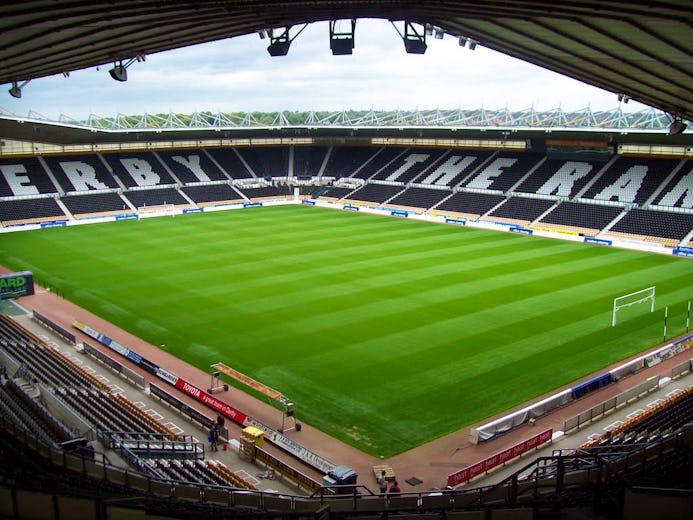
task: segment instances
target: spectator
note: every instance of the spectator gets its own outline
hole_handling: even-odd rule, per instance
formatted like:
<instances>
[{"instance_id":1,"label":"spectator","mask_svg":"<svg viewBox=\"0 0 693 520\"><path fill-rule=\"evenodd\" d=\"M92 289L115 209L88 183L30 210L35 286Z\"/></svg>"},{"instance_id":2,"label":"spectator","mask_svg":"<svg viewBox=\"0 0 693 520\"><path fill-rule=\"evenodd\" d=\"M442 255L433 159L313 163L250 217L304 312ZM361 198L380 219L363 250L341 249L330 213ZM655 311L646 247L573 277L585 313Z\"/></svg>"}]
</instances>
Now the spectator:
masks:
<instances>
[{"instance_id":1,"label":"spectator","mask_svg":"<svg viewBox=\"0 0 693 520\"><path fill-rule=\"evenodd\" d=\"M399 485L398 484L397 480L394 480L392 485L390 488L389 492L392 493L401 493L401 489Z\"/></svg>"},{"instance_id":2,"label":"spectator","mask_svg":"<svg viewBox=\"0 0 693 520\"><path fill-rule=\"evenodd\" d=\"M381 494L385 494L387 491L387 484L388 486L386 475L386 471L382 470L380 475L377 479L380 491Z\"/></svg>"},{"instance_id":3,"label":"spectator","mask_svg":"<svg viewBox=\"0 0 693 520\"><path fill-rule=\"evenodd\" d=\"M218 429L215 425L210 431L209 435L209 439L211 447L211 451L218 451L218 445L219 433Z\"/></svg>"}]
</instances>

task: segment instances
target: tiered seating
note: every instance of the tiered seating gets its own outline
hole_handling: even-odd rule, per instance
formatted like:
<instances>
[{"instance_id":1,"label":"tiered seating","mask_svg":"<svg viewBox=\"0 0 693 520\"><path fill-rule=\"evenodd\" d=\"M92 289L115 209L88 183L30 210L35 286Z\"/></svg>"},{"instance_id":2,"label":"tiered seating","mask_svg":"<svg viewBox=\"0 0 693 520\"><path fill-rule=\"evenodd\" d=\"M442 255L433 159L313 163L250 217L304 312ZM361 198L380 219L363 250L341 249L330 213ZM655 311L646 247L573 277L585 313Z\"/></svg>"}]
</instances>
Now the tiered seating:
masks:
<instances>
[{"instance_id":1,"label":"tiered seating","mask_svg":"<svg viewBox=\"0 0 693 520\"><path fill-rule=\"evenodd\" d=\"M346 196L354 190L354 188L338 187L331 187L320 196L323 197L333 199L340 199Z\"/></svg>"},{"instance_id":2,"label":"tiered seating","mask_svg":"<svg viewBox=\"0 0 693 520\"><path fill-rule=\"evenodd\" d=\"M597 162L577 161L568 161L561 159L547 159L520 184L514 191L518 193L535 193L545 195L554 195L571 199L576 196L603 164Z\"/></svg>"},{"instance_id":3,"label":"tiered seating","mask_svg":"<svg viewBox=\"0 0 693 520\"><path fill-rule=\"evenodd\" d=\"M442 157L439 163L430 168L413 180L413 182L423 184L433 184L441 186L455 187L463 181L472 172L487 160L494 153L490 151L482 151L452 150L450 154Z\"/></svg>"},{"instance_id":4,"label":"tiered seating","mask_svg":"<svg viewBox=\"0 0 693 520\"><path fill-rule=\"evenodd\" d=\"M506 192L545 157L540 154L525 152L501 152L495 156L479 171L469 179L463 182L462 186L472 189L485 189Z\"/></svg>"},{"instance_id":5,"label":"tiered seating","mask_svg":"<svg viewBox=\"0 0 693 520\"><path fill-rule=\"evenodd\" d=\"M107 388L102 382L98 380L91 374L50 348L46 346L35 336L5 315L0 315L0 346L19 362L25 364L32 375L42 382L50 386L86 387Z\"/></svg>"},{"instance_id":6,"label":"tiered seating","mask_svg":"<svg viewBox=\"0 0 693 520\"><path fill-rule=\"evenodd\" d=\"M169 429L131 404L131 406L123 406L127 398L102 390L59 388L56 393L68 406L77 412L100 431L137 432L169 435L172 439L176 435ZM139 413L135 412L135 408Z\"/></svg>"},{"instance_id":7,"label":"tiered seating","mask_svg":"<svg viewBox=\"0 0 693 520\"><path fill-rule=\"evenodd\" d=\"M64 193L94 190L114 189L119 187L115 179L105 166L97 154L80 154L76 155L46 156L44 159Z\"/></svg>"},{"instance_id":8,"label":"tiered seating","mask_svg":"<svg viewBox=\"0 0 693 520\"><path fill-rule=\"evenodd\" d=\"M509 222L520 222L527 223L532 222L538 218L549 209L557 202L553 200L535 199L524 197L510 197L503 204L492 211L488 216L494 219Z\"/></svg>"},{"instance_id":9,"label":"tiered seating","mask_svg":"<svg viewBox=\"0 0 693 520\"><path fill-rule=\"evenodd\" d=\"M381 204L395 195L405 188L402 186L382 185L376 184L367 184L350 195L349 195L347 200L352 200L377 203Z\"/></svg>"},{"instance_id":10,"label":"tiered seating","mask_svg":"<svg viewBox=\"0 0 693 520\"><path fill-rule=\"evenodd\" d=\"M126 188L166 185L170 185L175 184L175 181L152 152L131 152L127 153L104 154L103 156L113 171L113 173L121 182Z\"/></svg>"},{"instance_id":11,"label":"tiered seating","mask_svg":"<svg viewBox=\"0 0 693 520\"><path fill-rule=\"evenodd\" d=\"M274 197L285 197L283 198L291 197L292 193L290 186L275 186L253 187L251 188L238 186L237 189L249 199L258 199Z\"/></svg>"},{"instance_id":12,"label":"tiered seating","mask_svg":"<svg viewBox=\"0 0 693 520\"><path fill-rule=\"evenodd\" d=\"M237 150L250 167L257 177L284 177L288 175L289 147L273 146L267 147L263 147L237 148Z\"/></svg>"},{"instance_id":13,"label":"tiered seating","mask_svg":"<svg viewBox=\"0 0 693 520\"><path fill-rule=\"evenodd\" d=\"M435 208L435 210L442 212L446 211L464 214L478 217L485 214L505 199L502 195L478 193L466 192L458 192Z\"/></svg>"},{"instance_id":14,"label":"tiered seating","mask_svg":"<svg viewBox=\"0 0 693 520\"><path fill-rule=\"evenodd\" d=\"M333 148L323 173L323 177L333 177L337 179L350 176L375 156L382 149L374 147L361 147L344 146Z\"/></svg>"},{"instance_id":15,"label":"tiered seating","mask_svg":"<svg viewBox=\"0 0 693 520\"><path fill-rule=\"evenodd\" d=\"M294 146L293 167L293 176L317 176L327 153L330 147L318 146Z\"/></svg>"},{"instance_id":16,"label":"tiered seating","mask_svg":"<svg viewBox=\"0 0 693 520\"><path fill-rule=\"evenodd\" d=\"M235 474L222 463L217 461L205 461L207 466L227 482L231 483L231 485L237 488L242 489L257 490L256 486Z\"/></svg>"},{"instance_id":17,"label":"tiered seating","mask_svg":"<svg viewBox=\"0 0 693 520\"><path fill-rule=\"evenodd\" d=\"M244 200L243 196L226 183L222 184L185 186L181 190L200 207L214 205L214 203L223 203L236 202Z\"/></svg>"},{"instance_id":18,"label":"tiered seating","mask_svg":"<svg viewBox=\"0 0 693 520\"><path fill-rule=\"evenodd\" d=\"M76 218L87 216L92 216L102 214L130 212L130 208L123 200L118 193L112 192L107 193L84 194L76 195L67 195L60 198L71 214Z\"/></svg>"},{"instance_id":19,"label":"tiered seating","mask_svg":"<svg viewBox=\"0 0 693 520\"><path fill-rule=\"evenodd\" d=\"M58 189L53 184L40 163L36 157L24 157L22 158L0 159L0 197L25 196L30 196L42 194L51 194L58 193Z\"/></svg>"},{"instance_id":20,"label":"tiered seating","mask_svg":"<svg viewBox=\"0 0 693 520\"><path fill-rule=\"evenodd\" d=\"M399 156L405 152L399 148L382 148L377 154L371 157L369 161L361 165L361 167L351 175L351 177L365 179L369 179L378 173L381 169L385 167Z\"/></svg>"},{"instance_id":21,"label":"tiered seating","mask_svg":"<svg viewBox=\"0 0 693 520\"><path fill-rule=\"evenodd\" d=\"M383 167L372 179L407 183L432 166L433 166L447 150L423 148L411 148L405 150L403 154L398 155L396 159Z\"/></svg>"},{"instance_id":22,"label":"tiered seating","mask_svg":"<svg viewBox=\"0 0 693 520\"><path fill-rule=\"evenodd\" d=\"M388 206L400 206L427 209L433 207L446 197L450 195L452 191L444 190L438 190L414 187L407 189L388 202Z\"/></svg>"},{"instance_id":23,"label":"tiered seating","mask_svg":"<svg viewBox=\"0 0 693 520\"><path fill-rule=\"evenodd\" d=\"M146 206L158 206L166 204L190 206L190 204L176 188L161 188L160 189L140 190L130 190L124 193L125 196L135 208Z\"/></svg>"},{"instance_id":24,"label":"tiered seating","mask_svg":"<svg viewBox=\"0 0 693 520\"><path fill-rule=\"evenodd\" d=\"M16 382L10 379L5 384L0 386L0 408L5 416L11 415L31 431L39 438L57 443L65 442L73 438L72 433L61 423L38 401L28 396L19 386Z\"/></svg>"},{"instance_id":25,"label":"tiered seating","mask_svg":"<svg viewBox=\"0 0 693 520\"><path fill-rule=\"evenodd\" d=\"M676 207L693 209L693 164L689 160L686 167L681 168L677 173L657 196L653 202L654 205L665 207Z\"/></svg>"},{"instance_id":26,"label":"tiered seating","mask_svg":"<svg viewBox=\"0 0 693 520\"><path fill-rule=\"evenodd\" d=\"M10 200L0 201L0 221L5 225L10 224L27 223L56 220L66 220L68 217L59 206L55 199L51 198L46 198L22 200Z\"/></svg>"},{"instance_id":27,"label":"tiered seating","mask_svg":"<svg viewBox=\"0 0 693 520\"><path fill-rule=\"evenodd\" d=\"M218 149L208 149L207 151L212 158L217 162L227 175L234 179L247 179L255 177L247 168L240 159L235 149L231 148L220 148Z\"/></svg>"},{"instance_id":28,"label":"tiered seating","mask_svg":"<svg viewBox=\"0 0 693 520\"><path fill-rule=\"evenodd\" d=\"M582 197L600 200L607 200L627 203L644 204L649 198L680 161L668 159L654 159L627 157L619 157L599 178L587 191Z\"/></svg>"},{"instance_id":29,"label":"tiered seating","mask_svg":"<svg viewBox=\"0 0 693 520\"><path fill-rule=\"evenodd\" d=\"M677 213L639 209L632 209L609 230L609 234L622 235L660 242L667 246L675 246L693 230L693 213Z\"/></svg>"},{"instance_id":30,"label":"tiered seating","mask_svg":"<svg viewBox=\"0 0 693 520\"><path fill-rule=\"evenodd\" d=\"M539 223L541 226L548 227L567 228L571 230L591 235L604 228L618 216L624 209L620 206L610 206L573 202L562 202L559 206L555 208L548 214L543 217Z\"/></svg>"},{"instance_id":31,"label":"tiered seating","mask_svg":"<svg viewBox=\"0 0 693 520\"><path fill-rule=\"evenodd\" d=\"M204 150L196 150L166 151L157 152L158 156L166 165L180 183L185 184L200 182L219 181L226 181L229 179L209 157Z\"/></svg>"},{"instance_id":32,"label":"tiered seating","mask_svg":"<svg viewBox=\"0 0 693 520\"><path fill-rule=\"evenodd\" d=\"M642 413L631 418L597 438L589 441L581 446L582 449L588 449L595 446L634 444L651 441L665 431L676 431L691 421L693 414L693 387L689 387L669 397L664 401L653 407L649 408Z\"/></svg>"},{"instance_id":33,"label":"tiered seating","mask_svg":"<svg viewBox=\"0 0 693 520\"><path fill-rule=\"evenodd\" d=\"M165 475L169 479L173 481L182 482L198 483L204 485L227 485L223 481L219 482L211 477L209 473L203 470L194 463L197 461L185 460L181 461L177 460L157 459L149 462L159 471L157 473Z\"/></svg>"}]
</instances>

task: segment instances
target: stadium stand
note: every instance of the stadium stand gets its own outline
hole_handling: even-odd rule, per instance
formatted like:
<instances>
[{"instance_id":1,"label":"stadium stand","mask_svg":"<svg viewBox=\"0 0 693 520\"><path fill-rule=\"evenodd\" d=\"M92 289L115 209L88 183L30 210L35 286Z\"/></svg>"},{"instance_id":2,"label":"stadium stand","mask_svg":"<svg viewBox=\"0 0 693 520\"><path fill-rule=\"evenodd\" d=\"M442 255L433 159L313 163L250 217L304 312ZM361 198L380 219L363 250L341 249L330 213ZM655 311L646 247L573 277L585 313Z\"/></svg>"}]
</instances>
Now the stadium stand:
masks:
<instances>
[{"instance_id":1,"label":"stadium stand","mask_svg":"<svg viewBox=\"0 0 693 520\"><path fill-rule=\"evenodd\" d=\"M380 180L392 182L397 182L408 183L421 174L436 164L437 162L447 151L438 149L413 148L409 148L399 155L392 161L379 170L377 174L370 179L373 180Z\"/></svg>"},{"instance_id":2,"label":"stadium stand","mask_svg":"<svg viewBox=\"0 0 693 520\"><path fill-rule=\"evenodd\" d=\"M610 206L567 201L561 203L547 214L543 216L537 224L543 227L567 230L585 234L589 236L593 236L610 223L623 211L623 207L619 206Z\"/></svg>"},{"instance_id":3,"label":"stadium stand","mask_svg":"<svg viewBox=\"0 0 693 520\"><path fill-rule=\"evenodd\" d=\"M337 179L344 177L349 177L364 166L379 153L383 149L372 147L343 146L333 148L331 152L323 173L323 177L329 177Z\"/></svg>"},{"instance_id":4,"label":"stadium stand","mask_svg":"<svg viewBox=\"0 0 693 520\"><path fill-rule=\"evenodd\" d=\"M351 193L355 189L350 187L329 187L326 191L320 194L321 198L337 200L345 197Z\"/></svg>"},{"instance_id":5,"label":"stadium stand","mask_svg":"<svg viewBox=\"0 0 693 520\"><path fill-rule=\"evenodd\" d=\"M290 198L292 194L290 187L286 185L279 186L263 186L249 187L239 186L238 189L241 193L249 199L258 200L266 198L277 197Z\"/></svg>"},{"instance_id":6,"label":"stadium stand","mask_svg":"<svg viewBox=\"0 0 693 520\"><path fill-rule=\"evenodd\" d=\"M689 160L686 167L680 168L667 184L663 188L661 192L657 194L652 204L661 207L673 207L689 209L693 209L693 166Z\"/></svg>"},{"instance_id":7,"label":"stadium stand","mask_svg":"<svg viewBox=\"0 0 693 520\"><path fill-rule=\"evenodd\" d=\"M237 148L236 150L254 174L258 177L286 177L289 173L289 159L290 151L289 147L271 146L266 147L261 147Z\"/></svg>"},{"instance_id":8,"label":"stadium stand","mask_svg":"<svg viewBox=\"0 0 693 520\"><path fill-rule=\"evenodd\" d=\"M209 155L212 161L220 167L226 175L233 179L249 179L256 176L251 172L243 161L235 148L216 148L205 150Z\"/></svg>"},{"instance_id":9,"label":"stadium stand","mask_svg":"<svg viewBox=\"0 0 693 520\"><path fill-rule=\"evenodd\" d=\"M204 150L194 150L170 151L163 151L155 152L155 155L163 162L179 184L189 184L199 182L222 181L227 181L228 177L220 169L217 165Z\"/></svg>"},{"instance_id":10,"label":"stadium stand","mask_svg":"<svg viewBox=\"0 0 693 520\"><path fill-rule=\"evenodd\" d=\"M376 175L381 170L401 155L406 152L400 148L392 148L388 147L379 149L368 161L364 163L355 171L349 176L351 177L363 179L369 179Z\"/></svg>"},{"instance_id":11,"label":"stadium stand","mask_svg":"<svg viewBox=\"0 0 693 520\"><path fill-rule=\"evenodd\" d=\"M669 159L657 159L637 157L618 157L615 161L606 169L586 191L582 197L584 198L642 205L647 201L657 188L668 176L680 161Z\"/></svg>"},{"instance_id":12,"label":"stadium stand","mask_svg":"<svg viewBox=\"0 0 693 520\"><path fill-rule=\"evenodd\" d=\"M114 175L124 188L149 187L161 185L172 185L176 183L171 175L152 152L131 152L129 153L123 153L103 154L103 157L109 166Z\"/></svg>"},{"instance_id":13,"label":"stadium stand","mask_svg":"<svg viewBox=\"0 0 693 520\"><path fill-rule=\"evenodd\" d=\"M350 194L346 198L349 200L360 201L381 204L393 197L404 190L404 186L399 186L376 184L366 184L366 185Z\"/></svg>"},{"instance_id":14,"label":"stadium stand","mask_svg":"<svg viewBox=\"0 0 693 520\"><path fill-rule=\"evenodd\" d=\"M29 197L38 195L55 194L59 193L57 187L52 180L37 157L21 157L23 158L4 159L0 159L0 197Z\"/></svg>"},{"instance_id":15,"label":"stadium stand","mask_svg":"<svg viewBox=\"0 0 693 520\"><path fill-rule=\"evenodd\" d=\"M457 192L434 208L440 212L452 212L474 217L478 217L485 214L505 200L505 196L501 195L469 192Z\"/></svg>"},{"instance_id":16,"label":"stadium stand","mask_svg":"<svg viewBox=\"0 0 693 520\"><path fill-rule=\"evenodd\" d=\"M80 154L75 155L47 156L43 159L64 193L81 192L100 190L115 189L119 187L116 181L104 164L99 155Z\"/></svg>"},{"instance_id":17,"label":"stadium stand","mask_svg":"<svg viewBox=\"0 0 693 520\"><path fill-rule=\"evenodd\" d=\"M319 176L323 163L332 148L320 146L294 146L290 148L293 152L292 171L293 176L301 177L302 176Z\"/></svg>"},{"instance_id":18,"label":"stadium stand","mask_svg":"<svg viewBox=\"0 0 693 520\"><path fill-rule=\"evenodd\" d=\"M64 211L59 205L56 199L49 198L16 199L0 201L0 222L5 226L15 224L23 224L48 220L60 220L68 218Z\"/></svg>"},{"instance_id":19,"label":"stadium stand","mask_svg":"<svg viewBox=\"0 0 693 520\"><path fill-rule=\"evenodd\" d=\"M60 200L65 206L73 217L77 219L81 218L127 212L133 211L118 193L112 192L107 193L79 194L62 196Z\"/></svg>"},{"instance_id":20,"label":"stadium stand","mask_svg":"<svg viewBox=\"0 0 693 520\"><path fill-rule=\"evenodd\" d=\"M653 241L668 247L691 245L689 214L693 209L693 172L689 161L674 159L600 154L551 153L435 148L408 148L364 146L255 146L245 147L55 155L0 160L0 223L4 226L52 222L131 213L142 206L193 208L275 198L288 199L297 186L301 197L318 197L327 201L345 200L400 208L457 214L502 222L531 223L536 228L594 236L605 234L615 237ZM326 180L311 185L309 178L321 175ZM277 177L292 174L291 180L277 183ZM648 210L653 209L676 208L667 214ZM436 190L430 186L457 190ZM618 218L625 208L631 210Z\"/></svg>"},{"instance_id":21,"label":"stadium stand","mask_svg":"<svg viewBox=\"0 0 693 520\"><path fill-rule=\"evenodd\" d=\"M461 186L471 189L479 189L506 192L509 190L543 160L544 156L541 154L529 152L507 152L503 151L493 156L476 172L469 178L464 181Z\"/></svg>"},{"instance_id":22,"label":"stadium stand","mask_svg":"<svg viewBox=\"0 0 693 520\"><path fill-rule=\"evenodd\" d=\"M641 209L636 208L629 211L608 231L607 235L618 236L623 236L627 238L637 238L659 242L668 246L677 246L693 229L693 213L678 213Z\"/></svg>"},{"instance_id":23,"label":"stadium stand","mask_svg":"<svg viewBox=\"0 0 693 520\"><path fill-rule=\"evenodd\" d=\"M510 197L502 204L489 213L487 217L507 222L530 223L537 219L541 216L556 204L555 200L537 199L522 197Z\"/></svg>"},{"instance_id":24,"label":"stadium stand","mask_svg":"<svg viewBox=\"0 0 693 520\"><path fill-rule=\"evenodd\" d=\"M445 198L453 193L448 190L440 190L415 187L411 187L400 193L388 202L388 206L399 206L407 208L410 207L425 210L434 206L439 203Z\"/></svg>"},{"instance_id":25,"label":"stadium stand","mask_svg":"<svg viewBox=\"0 0 693 520\"><path fill-rule=\"evenodd\" d=\"M453 150L441 159L440 163L436 165L417 177L414 182L425 185L431 185L444 186L452 188L462 183L465 179L490 158L493 152L489 151L473 150Z\"/></svg>"},{"instance_id":26,"label":"stadium stand","mask_svg":"<svg viewBox=\"0 0 693 520\"><path fill-rule=\"evenodd\" d=\"M134 207L139 208L145 206L159 206L167 204L173 204L177 206L191 206L190 202L175 188L159 188L157 189L151 189L129 190L124 193L126 197Z\"/></svg>"},{"instance_id":27,"label":"stadium stand","mask_svg":"<svg viewBox=\"0 0 693 520\"><path fill-rule=\"evenodd\" d=\"M596 162L553 159L547 158L517 187L513 191L517 193L525 193L557 196L566 199L571 199L576 196L585 185L589 182L591 177L602 165Z\"/></svg>"},{"instance_id":28,"label":"stadium stand","mask_svg":"<svg viewBox=\"0 0 693 520\"><path fill-rule=\"evenodd\" d=\"M225 203L239 202L245 200L242 194L237 191L227 183L218 184L186 186L180 189L189 198L194 201L198 207L210 206Z\"/></svg>"}]
</instances>

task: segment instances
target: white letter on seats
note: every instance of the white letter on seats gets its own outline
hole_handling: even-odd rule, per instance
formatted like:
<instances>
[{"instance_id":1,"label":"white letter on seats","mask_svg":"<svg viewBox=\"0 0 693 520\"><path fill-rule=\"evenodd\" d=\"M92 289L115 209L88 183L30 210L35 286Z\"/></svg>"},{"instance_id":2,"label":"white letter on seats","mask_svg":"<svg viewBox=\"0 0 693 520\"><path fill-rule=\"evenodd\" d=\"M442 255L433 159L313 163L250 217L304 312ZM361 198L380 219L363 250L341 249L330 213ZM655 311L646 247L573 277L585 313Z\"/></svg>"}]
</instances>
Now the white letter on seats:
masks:
<instances>
[{"instance_id":1,"label":"white letter on seats","mask_svg":"<svg viewBox=\"0 0 693 520\"><path fill-rule=\"evenodd\" d=\"M182 156L172 156L171 159L176 162L186 167L197 177L199 181L209 181L211 180L207 174L203 170L200 165L200 157L197 155L191 155L186 158Z\"/></svg>"},{"instance_id":2,"label":"white letter on seats","mask_svg":"<svg viewBox=\"0 0 693 520\"><path fill-rule=\"evenodd\" d=\"M8 165L0 165L0 170L5 178L10 188L15 196L24 195L29 195L40 194L36 186L24 184L31 182L27 176L19 174L27 173L25 166L21 164L12 164Z\"/></svg>"},{"instance_id":3,"label":"white letter on seats","mask_svg":"<svg viewBox=\"0 0 693 520\"><path fill-rule=\"evenodd\" d=\"M108 189L108 186L96 178L96 172L94 168L87 163L80 161L68 161L59 163L61 167L72 184L76 191L87 191L91 189Z\"/></svg>"},{"instance_id":4,"label":"white letter on seats","mask_svg":"<svg viewBox=\"0 0 693 520\"><path fill-rule=\"evenodd\" d=\"M497 177L503 173L503 169L511 166L518 160L515 158L499 158L495 160L467 185L468 188L485 189L489 187Z\"/></svg>"},{"instance_id":5,"label":"white letter on seats","mask_svg":"<svg viewBox=\"0 0 693 520\"><path fill-rule=\"evenodd\" d=\"M574 184L578 180L586 176L592 170L592 166L588 163L582 162L569 161L564 163L548 181L536 191L540 194L555 195L566 197L570 197Z\"/></svg>"},{"instance_id":6,"label":"white letter on seats","mask_svg":"<svg viewBox=\"0 0 693 520\"><path fill-rule=\"evenodd\" d=\"M611 185L606 187L598 194L593 198L601 200L611 200L615 197L617 201L624 202L634 202L638 191L641 186L648 169L646 165L634 165L624 173Z\"/></svg>"},{"instance_id":7,"label":"white letter on seats","mask_svg":"<svg viewBox=\"0 0 693 520\"><path fill-rule=\"evenodd\" d=\"M683 198L681 205L684 208L693 209L693 169L690 172L681 178L674 188L663 197L657 205L660 206L665 206L674 207L679 200Z\"/></svg>"},{"instance_id":8,"label":"white letter on seats","mask_svg":"<svg viewBox=\"0 0 693 520\"><path fill-rule=\"evenodd\" d=\"M449 183L478 158L474 156L467 156L463 157L459 156L451 156L441 165L437 168L420 183L425 184L434 184L443 186L447 186Z\"/></svg>"},{"instance_id":9,"label":"white letter on seats","mask_svg":"<svg viewBox=\"0 0 693 520\"><path fill-rule=\"evenodd\" d=\"M147 161L136 158L129 159L119 159L124 167L131 176L138 186L153 186L158 184L160 180L160 176L153 172L151 165Z\"/></svg>"},{"instance_id":10,"label":"white letter on seats","mask_svg":"<svg viewBox=\"0 0 693 520\"><path fill-rule=\"evenodd\" d=\"M394 181L400 176L414 166L414 164L423 162L431 156L428 154L409 154L404 160L404 164L401 166L386 178L387 181Z\"/></svg>"}]
</instances>

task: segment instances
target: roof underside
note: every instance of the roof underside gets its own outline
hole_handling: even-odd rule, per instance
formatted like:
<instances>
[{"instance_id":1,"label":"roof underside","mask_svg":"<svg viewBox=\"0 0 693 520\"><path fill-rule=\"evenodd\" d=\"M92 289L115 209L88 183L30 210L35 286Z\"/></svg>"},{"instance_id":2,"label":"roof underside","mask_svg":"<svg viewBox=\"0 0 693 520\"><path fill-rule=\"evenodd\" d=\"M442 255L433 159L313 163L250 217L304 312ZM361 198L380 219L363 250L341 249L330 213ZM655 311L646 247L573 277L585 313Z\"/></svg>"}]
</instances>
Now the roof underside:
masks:
<instances>
[{"instance_id":1,"label":"roof underside","mask_svg":"<svg viewBox=\"0 0 693 520\"><path fill-rule=\"evenodd\" d=\"M380 0L206 1L144 0L90 1L37 0L1 4L0 9L0 83L18 82L81 69L195 44L248 34L266 29L334 19L379 18L432 24L453 35L473 39L481 45L635 100L693 121L693 13L690 0L661 1L653 0L610 1L606 0L518 1L460 1Z\"/></svg>"}]
</instances>

